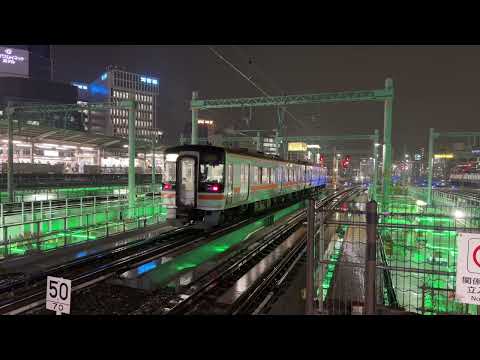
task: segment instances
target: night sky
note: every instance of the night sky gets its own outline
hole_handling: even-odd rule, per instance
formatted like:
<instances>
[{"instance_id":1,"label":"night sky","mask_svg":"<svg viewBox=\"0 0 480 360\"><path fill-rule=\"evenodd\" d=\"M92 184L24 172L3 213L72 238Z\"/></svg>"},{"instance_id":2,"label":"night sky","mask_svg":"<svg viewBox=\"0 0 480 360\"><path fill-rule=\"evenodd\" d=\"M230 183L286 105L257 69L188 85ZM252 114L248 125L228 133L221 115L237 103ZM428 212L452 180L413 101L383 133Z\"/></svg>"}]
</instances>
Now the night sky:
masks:
<instances>
[{"instance_id":1,"label":"night sky","mask_svg":"<svg viewBox=\"0 0 480 360\"><path fill-rule=\"evenodd\" d=\"M478 130L477 104L480 93L480 46L327 46L323 45L299 46L227 46L213 46L271 95L384 88L385 77L393 77L396 95L393 112L393 144L396 152L403 150L405 143L411 152L418 146L426 146L428 127L434 127L440 131L467 130ZM140 46L100 45L88 46L78 45L64 46L56 45L54 49L55 63L54 78L58 81L93 81L109 63L124 66L130 71L153 76L159 79L160 87L158 127L167 133L166 141L171 144L176 141L185 124L192 117L188 105L193 90L198 90L201 98L217 98L261 96L260 92L219 58L205 46ZM289 106L289 110L302 122L302 127L287 115L288 135L332 135L344 133L372 133L375 127L383 131L383 103L365 102ZM245 116L248 110L235 109L204 112L199 117L215 119L221 128ZM273 108L254 109L252 129L271 129L275 128L275 113Z\"/></svg>"}]
</instances>

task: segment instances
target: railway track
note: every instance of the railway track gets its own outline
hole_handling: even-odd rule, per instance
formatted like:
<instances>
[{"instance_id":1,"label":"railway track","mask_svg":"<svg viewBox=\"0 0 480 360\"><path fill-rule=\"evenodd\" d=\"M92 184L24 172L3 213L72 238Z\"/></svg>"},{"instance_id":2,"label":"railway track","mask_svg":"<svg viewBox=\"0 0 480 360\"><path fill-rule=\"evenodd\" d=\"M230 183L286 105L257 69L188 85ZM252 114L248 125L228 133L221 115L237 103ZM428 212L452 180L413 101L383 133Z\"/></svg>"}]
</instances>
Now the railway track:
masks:
<instances>
[{"instance_id":1,"label":"railway track","mask_svg":"<svg viewBox=\"0 0 480 360\"><path fill-rule=\"evenodd\" d=\"M66 278L72 280L72 291L77 291L98 284L136 267L148 262L170 254L185 251L198 245L229 233L270 214L271 213L263 213L253 218L243 218L232 224L226 224L211 230L207 233L203 230L187 225L159 235L155 237L142 239L133 243L108 250L60 265L28 277L23 274L5 274L0 280L0 314L20 314L36 308L45 303L45 289L47 276L53 276Z\"/></svg>"},{"instance_id":2,"label":"railway track","mask_svg":"<svg viewBox=\"0 0 480 360\"><path fill-rule=\"evenodd\" d=\"M34 276L25 281L17 280L8 284L3 284L0 305L0 314L8 314L12 315L22 313L45 304L45 296L46 276L52 276L63 277L72 280L72 291L76 291L103 281L131 268L173 251L178 251L181 247L190 246L195 242L203 240L205 236L200 230L191 228L187 226L160 235L154 239L144 240L134 244L120 247L81 259L76 260L50 269L46 272Z\"/></svg>"},{"instance_id":3,"label":"railway track","mask_svg":"<svg viewBox=\"0 0 480 360\"><path fill-rule=\"evenodd\" d=\"M160 310L158 314L170 315L191 314L259 314L275 297L279 290L288 285L291 276L304 261L306 246L306 228L304 222L306 215L306 211L302 210L282 225L277 227L252 249L247 248L217 266L202 276L189 286L180 294L176 295L165 308ZM339 202L354 195L360 190L355 188L336 193L322 200L323 206L333 207ZM243 286L249 279L253 279L247 287Z\"/></svg>"}]
</instances>

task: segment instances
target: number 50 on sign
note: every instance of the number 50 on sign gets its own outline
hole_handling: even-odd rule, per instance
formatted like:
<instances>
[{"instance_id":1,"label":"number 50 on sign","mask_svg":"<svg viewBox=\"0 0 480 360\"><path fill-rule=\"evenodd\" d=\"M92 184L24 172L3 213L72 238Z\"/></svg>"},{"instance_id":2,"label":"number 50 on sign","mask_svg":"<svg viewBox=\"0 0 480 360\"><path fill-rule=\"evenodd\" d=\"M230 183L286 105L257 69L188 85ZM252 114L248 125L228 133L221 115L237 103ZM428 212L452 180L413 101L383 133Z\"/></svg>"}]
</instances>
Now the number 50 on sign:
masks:
<instances>
[{"instance_id":1,"label":"number 50 on sign","mask_svg":"<svg viewBox=\"0 0 480 360\"><path fill-rule=\"evenodd\" d=\"M46 308L49 310L55 311L58 315L62 313L70 314L71 290L71 280L60 278L48 276L47 278L46 301Z\"/></svg>"}]
</instances>

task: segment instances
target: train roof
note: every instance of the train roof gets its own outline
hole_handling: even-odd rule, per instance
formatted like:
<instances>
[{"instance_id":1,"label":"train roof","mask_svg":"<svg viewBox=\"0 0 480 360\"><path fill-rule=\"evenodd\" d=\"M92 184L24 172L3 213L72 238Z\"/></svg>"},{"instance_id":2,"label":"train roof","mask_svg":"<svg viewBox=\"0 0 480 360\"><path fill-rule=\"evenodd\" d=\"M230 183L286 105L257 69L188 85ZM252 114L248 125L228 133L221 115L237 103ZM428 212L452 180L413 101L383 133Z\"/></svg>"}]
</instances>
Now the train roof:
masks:
<instances>
[{"instance_id":1,"label":"train roof","mask_svg":"<svg viewBox=\"0 0 480 360\"><path fill-rule=\"evenodd\" d=\"M210 145L195 145L187 144L166 148L165 152L173 153L181 151L203 151L222 152L226 152L241 155L246 155L257 158L282 162L286 163L290 163L302 165L315 165L305 161L294 161L281 159L277 157L265 155L264 153L258 152L253 152L246 149L236 149L226 148Z\"/></svg>"}]
</instances>

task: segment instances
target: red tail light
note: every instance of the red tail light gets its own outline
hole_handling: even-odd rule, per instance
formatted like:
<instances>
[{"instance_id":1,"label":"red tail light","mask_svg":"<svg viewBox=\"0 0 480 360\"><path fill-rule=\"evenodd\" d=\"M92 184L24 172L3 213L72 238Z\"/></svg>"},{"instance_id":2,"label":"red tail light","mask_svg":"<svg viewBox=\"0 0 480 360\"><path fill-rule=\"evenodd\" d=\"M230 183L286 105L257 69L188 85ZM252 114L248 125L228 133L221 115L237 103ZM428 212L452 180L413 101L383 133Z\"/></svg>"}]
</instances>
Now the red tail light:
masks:
<instances>
[{"instance_id":1,"label":"red tail light","mask_svg":"<svg viewBox=\"0 0 480 360\"><path fill-rule=\"evenodd\" d=\"M172 184L168 183L164 183L163 188L165 190L172 190Z\"/></svg>"}]
</instances>

